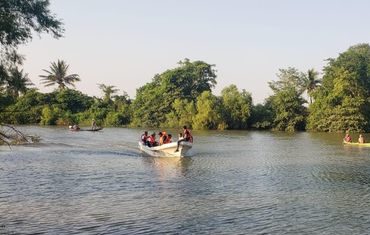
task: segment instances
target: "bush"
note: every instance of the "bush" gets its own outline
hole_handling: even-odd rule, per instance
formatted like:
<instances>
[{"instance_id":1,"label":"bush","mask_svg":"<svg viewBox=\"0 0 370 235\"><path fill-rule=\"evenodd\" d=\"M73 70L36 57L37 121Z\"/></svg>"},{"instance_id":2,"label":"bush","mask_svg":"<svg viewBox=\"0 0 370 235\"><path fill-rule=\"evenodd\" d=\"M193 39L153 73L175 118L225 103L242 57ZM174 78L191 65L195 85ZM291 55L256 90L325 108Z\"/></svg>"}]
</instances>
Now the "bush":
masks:
<instances>
[{"instance_id":1,"label":"bush","mask_svg":"<svg viewBox=\"0 0 370 235\"><path fill-rule=\"evenodd\" d=\"M129 118L127 118L124 114L115 112L109 112L106 117L105 121L105 125L108 126L120 126L125 125L129 123Z\"/></svg>"},{"instance_id":2,"label":"bush","mask_svg":"<svg viewBox=\"0 0 370 235\"><path fill-rule=\"evenodd\" d=\"M42 110L41 122L39 122L43 125L56 125L58 118L58 110L56 110L53 108L49 106L45 106Z\"/></svg>"}]
</instances>

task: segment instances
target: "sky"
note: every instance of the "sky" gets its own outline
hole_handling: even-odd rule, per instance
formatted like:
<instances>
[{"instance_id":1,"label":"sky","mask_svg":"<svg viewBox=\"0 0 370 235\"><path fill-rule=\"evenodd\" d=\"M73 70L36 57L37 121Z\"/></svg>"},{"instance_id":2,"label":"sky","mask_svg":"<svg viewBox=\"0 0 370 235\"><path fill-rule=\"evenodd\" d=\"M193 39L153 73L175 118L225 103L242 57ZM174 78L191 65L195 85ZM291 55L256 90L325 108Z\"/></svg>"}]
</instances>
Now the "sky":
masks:
<instances>
[{"instance_id":1,"label":"sky","mask_svg":"<svg viewBox=\"0 0 370 235\"><path fill-rule=\"evenodd\" d=\"M125 90L131 98L135 98L136 89L151 81L154 75L176 67L179 61L187 58L192 61L199 60L215 65L217 72L217 84L212 93L218 96L224 87L234 84L239 88L251 92L254 103L261 103L272 93L268 86L268 82L276 79L279 68L294 67L303 72L313 68L320 72L326 64L326 59L336 57L353 45L360 43L369 43L370 1L364 0L277 0L103 0L50 0L50 10L63 22L65 30L64 36L58 40L47 34L36 35L32 41L20 47L19 52L27 57L23 68L35 85L43 92L51 92L56 87L46 88L40 83L39 75L45 74L42 69L49 69L50 64L60 59L66 61L69 66L69 74L76 73L80 75L81 82L76 83L76 88L89 95L102 96L97 84L115 85L120 90L119 95Z\"/></svg>"}]
</instances>

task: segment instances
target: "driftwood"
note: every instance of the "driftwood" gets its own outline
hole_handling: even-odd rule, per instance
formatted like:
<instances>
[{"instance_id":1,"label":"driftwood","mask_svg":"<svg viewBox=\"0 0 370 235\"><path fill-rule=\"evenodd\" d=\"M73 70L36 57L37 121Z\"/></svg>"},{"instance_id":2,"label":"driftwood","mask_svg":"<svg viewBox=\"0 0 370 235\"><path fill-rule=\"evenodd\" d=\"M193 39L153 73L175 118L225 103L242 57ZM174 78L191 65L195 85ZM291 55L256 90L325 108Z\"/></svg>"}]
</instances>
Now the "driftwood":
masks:
<instances>
[{"instance_id":1,"label":"driftwood","mask_svg":"<svg viewBox=\"0 0 370 235\"><path fill-rule=\"evenodd\" d=\"M5 124L0 124L0 146L1 144L5 144L10 147L11 145L24 144L34 143L39 141L39 137L35 136L28 136L24 134L13 126Z\"/></svg>"}]
</instances>

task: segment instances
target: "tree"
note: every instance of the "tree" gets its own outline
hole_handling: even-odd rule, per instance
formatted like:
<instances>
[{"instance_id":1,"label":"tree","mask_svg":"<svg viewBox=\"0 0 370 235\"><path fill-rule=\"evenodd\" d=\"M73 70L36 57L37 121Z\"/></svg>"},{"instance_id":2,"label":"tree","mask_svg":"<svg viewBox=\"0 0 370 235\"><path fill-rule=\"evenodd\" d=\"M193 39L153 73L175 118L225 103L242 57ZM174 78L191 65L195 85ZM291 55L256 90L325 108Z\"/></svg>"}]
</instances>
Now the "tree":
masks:
<instances>
[{"instance_id":1,"label":"tree","mask_svg":"<svg viewBox=\"0 0 370 235\"><path fill-rule=\"evenodd\" d=\"M5 46L10 46L15 47L21 44L23 44L32 39L33 31L40 33L44 32L52 34L54 37L58 38L62 36L63 30L61 21L57 19L51 13L49 9L50 4L48 0L0 0L0 43Z\"/></svg>"},{"instance_id":2,"label":"tree","mask_svg":"<svg viewBox=\"0 0 370 235\"><path fill-rule=\"evenodd\" d=\"M57 19L51 13L49 9L49 0L0 0L0 45L1 43L0 52L0 92L2 92L2 87L8 78L9 70L10 68L21 64L24 58L24 57L18 54L16 50L20 44L24 44L30 40L31 40L35 32L39 34L44 32L52 34L54 37L58 38L62 36L63 30L61 21ZM0 130L0 135L4 135L4 131ZM5 119L1 119L0 123Z\"/></svg>"},{"instance_id":3,"label":"tree","mask_svg":"<svg viewBox=\"0 0 370 235\"><path fill-rule=\"evenodd\" d=\"M198 96L205 91L210 91L216 85L214 66L201 61L190 62L187 58L185 61L180 61L178 67L164 72L160 74L155 75L152 81L137 89L135 101L133 103L133 126L150 126L157 127L166 122L166 115L173 111L173 107L172 105L176 99L186 100L195 102Z\"/></svg>"},{"instance_id":4,"label":"tree","mask_svg":"<svg viewBox=\"0 0 370 235\"><path fill-rule=\"evenodd\" d=\"M185 59L177 63L181 66L172 70L168 70L162 74L162 82L166 84L169 87L166 89L174 89L178 90L180 97L183 98L189 99L194 101L202 92L206 91L210 91L216 84L216 77L215 71L213 68L215 65L208 64L202 61L195 61L191 63L189 59Z\"/></svg>"},{"instance_id":5,"label":"tree","mask_svg":"<svg viewBox=\"0 0 370 235\"><path fill-rule=\"evenodd\" d=\"M280 80L269 82L270 87L274 93L269 99L271 100L271 104L274 115L273 128L280 131L289 131L304 130L306 121L305 119L306 113L306 108L302 105L306 102L301 96L304 90L303 81L304 75L294 68L290 68L286 69L280 69L277 75Z\"/></svg>"},{"instance_id":6,"label":"tree","mask_svg":"<svg viewBox=\"0 0 370 235\"><path fill-rule=\"evenodd\" d=\"M69 65L67 65L65 61L61 60L56 61L58 62L52 62L50 67L50 71L44 69L43 71L47 73L47 75L40 75L45 86L49 86L58 85L59 90L63 90L66 89L68 85L75 87L74 83L78 81L80 81L79 75L77 74L73 74L67 75Z\"/></svg>"},{"instance_id":7,"label":"tree","mask_svg":"<svg viewBox=\"0 0 370 235\"><path fill-rule=\"evenodd\" d=\"M61 37L64 30L62 26L62 22L55 17L49 10L49 0L0 0L0 45L1 43L0 52L0 84L5 81L6 75L8 73L9 67L16 65L20 65L25 57L18 54L16 50L20 44L24 44L31 40L35 31L38 35L44 32L50 34L57 38Z\"/></svg>"},{"instance_id":8,"label":"tree","mask_svg":"<svg viewBox=\"0 0 370 235\"><path fill-rule=\"evenodd\" d=\"M56 125L57 123L58 118L61 114L61 110L52 106L46 105L42 110L41 122L39 122L43 125Z\"/></svg>"},{"instance_id":9,"label":"tree","mask_svg":"<svg viewBox=\"0 0 370 235\"><path fill-rule=\"evenodd\" d=\"M279 69L279 73L277 74L278 80L276 81L272 81L268 83L270 88L275 92L282 90L288 87L294 87L298 93L302 94L304 92L305 88L305 75L301 72L299 72L296 68L290 67L287 69Z\"/></svg>"},{"instance_id":10,"label":"tree","mask_svg":"<svg viewBox=\"0 0 370 235\"><path fill-rule=\"evenodd\" d=\"M312 104L312 98L313 92L315 92L320 85L321 84L321 80L317 78L318 76L318 72L317 72L313 69L309 69L307 73L307 76L305 76L303 85L305 90L306 91L308 96L309 96L310 104Z\"/></svg>"},{"instance_id":11,"label":"tree","mask_svg":"<svg viewBox=\"0 0 370 235\"><path fill-rule=\"evenodd\" d=\"M100 89L101 89L104 95L104 100L105 102L109 102L111 100L111 96L119 91L119 89L116 89L115 86L112 85L98 84Z\"/></svg>"},{"instance_id":12,"label":"tree","mask_svg":"<svg viewBox=\"0 0 370 235\"><path fill-rule=\"evenodd\" d=\"M290 86L283 89L275 93L271 98L272 103L273 111L275 115L274 119L273 124L274 129L281 131L286 131L293 132L299 130L305 130L306 120L306 116L307 114L306 109L303 105L306 101L302 98L297 90Z\"/></svg>"},{"instance_id":13,"label":"tree","mask_svg":"<svg viewBox=\"0 0 370 235\"><path fill-rule=\"evenodd\" d=\"M197 109L197 113L194 117L193 122L193 128L198 129L219 129L219 126L225 126L222 122L221 115L219 111L220 109L218 101L216 97L209 91L204 91L198 98L196 104Z\"/></svg>"},{"instance_id":14,"label":"tree","mask_svg":"<svg viewBox=\"0 0 370 235\"><path fill-rule=\"evenodd\" d=\"M164 123L166 118L165 115L171 111L171 106L170 97L174 96L175 91L168 93L165 92L165 87L157 85L157 78L154 81L145 85L137 90L136 94L136 98L133 103L133 115L132 126L158 127L159 127L161 123Z\"/></svg>"},{"instance_id":15,"label":"tree","mask_svg":"<svg viewBox=\"0 0 370 235\"><path fill-rule=\"evenodd\" d=\"M317 131L343 132L347 130L361 132L370 130L370 99L370 44L359 44L349 48L348 50L340 54L337 58L328 60L328 64L324 69L322 84L314 94L314 101L310 108L310 114L308 120L308 129Z\"/></svg>"},{"instance_id":16,"label":"tree","mask_svg":"<svg viewBox=\"0 0 370 235\"><path fill-rule=\"evenodd\" d=\"M132 101L126 91L124 91L123 90L122 95L115 95L111 97L114 99L114 103L119 106L120 105L127 105L125 104L129 105L133 102Z\"/></svg>"},{"instance_id":17,"label":"tree","mask_svg":"<svg viewBox=\"0 0 370 235\"><path fill-rule=\"evenodd\" d=\"M45 94L38 92L35 88L28 90L26 94L17 98L15 103L12 104L7 107L4 113L0 112L0 119L6 123L19 124L36 124L40 122L41 114L42 108L43 110L44 105L52 103L51 94Z\"/></svg>"},{"instance_id":18,"label":"tree","mask_svg":"<svg viewBox=\"0 0 370 235\"><path fill-rule=\"evenodd\" d=\"M231 85L228 87L224 88L221 92L222 105L223 117L229 129L246 129L248 126L248 120L251 114L252 100L251 94L243 90L240 93L235 85Z\"/></svg>"},{"instance_id":19,"label":"tree","mask_svg":"<svg viewBox=\"0 0 370 235\"><path fill-rule=\"evenodd\" d=\"M166 114L166 121L162 126L174 128L177 128L181 127L185 125L190 128L192 127L193 118L196 114L196 109L193 101L189 101L186 99L176 99L172 105L173 110L170 113Z\"/></svg>"},{"instance_id":20,"label":"tree","mask_svg":"<svg viewBox=\"0 0 370 235\"><path fill-rule=\"evenodd\" d=\"M258 129L270 129L273 127L273 123L275 116L274 111L272 105L272 98L271 96L262 104L258 104L252 107L251 116L249 119L249 126Z\"/></svg>"},{"instance_id":21,"label":"tree","mask_svg":"<svg viewBox=\"0 0 370 235\"><path fill-rule=\"evenodd\" d=\"M53 97L53 104L61 109L65 111L68 111L74 114L77 113L82 112L86 110L91 106L93 102L93 98L92 98L85 94L79 91L70 89L60 91L51 93Z\"/></svg>"},{"instance_id":22,"label":"tree","mask_svg":"<svg viewBox=\"0 0 370 235\"><path fill-rule=\"evenodd\" d=\"M14 97L16 98L21 94L25 94L28 89L28 87L34 85L28 77L28 74L23 72L23 70L24 69L20 70L16 67L14 67L10 69L10 75L7 80L7 89L10 94Z\"/></svg>"}]
</instances>

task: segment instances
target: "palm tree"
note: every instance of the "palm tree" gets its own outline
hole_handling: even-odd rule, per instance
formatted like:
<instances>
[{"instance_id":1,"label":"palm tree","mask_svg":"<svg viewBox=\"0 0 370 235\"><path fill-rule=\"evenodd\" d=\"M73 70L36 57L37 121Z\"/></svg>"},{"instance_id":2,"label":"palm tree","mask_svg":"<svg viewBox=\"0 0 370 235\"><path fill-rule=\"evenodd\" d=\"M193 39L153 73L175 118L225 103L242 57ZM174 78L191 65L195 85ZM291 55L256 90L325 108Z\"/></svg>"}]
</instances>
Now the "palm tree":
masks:
<instances>
[{"instance_id":1,"label":"palm tree","mask_svg":"<svg viewBox=\"0 0 370 235\"><path fill-rule=\"evenodd\" d=\"M57 85L60 90L62 90L66 89L68 84L69 85L75 87L74 83L78 81L80 81L79 75L77 74L73 74L67 75L67 73L69 65L67 65L65 61L61 60L56 61L58 62L52 62L50 67L50 71L44 69L43 71L47 73L47 75L40 75L43 81L42 83L46 86L50 86Z\"/></svg>"},{"instance_id":2,"label":"palm tree","mask_svg":"<svg viewBox=\"0 0 370 235\"><path fill-rule=\"evenodd\" d=\"M308 95L310 99L310 104L312 104L312 94L321 84L321 79L318 79L318 75L319 73L313 69L309 69L307 73L307 75L304 82L304 88L307 92Z\"/></svg>"},{"instance_id":3,"label":"palm tree","mask_svg":"<svg viewBox=\"0 0 370 235\"><path fill-rule=\"evenodd\" d=\"M115 86L112 85L98 84L100 89L101 89L104 95L104 101L109 101L111 98L111 96L119 91L119 89L116 89Z\"/></svg>"},{"instance_id":4,"label":"palm tree","mask_svg":"<svg viewBox=\"0 0 370 235\"><path fill-rule=\"evenodd\" d=\"M24 69L20 70L16 67L10 69L10 75L7 79L7 89L10 94L14 97L18 98L20 94L24 94L28 89L28 86L30 86L34 85L28 77L27 73L24 74L23 70Z\"/></svg>"}]
</instances>

